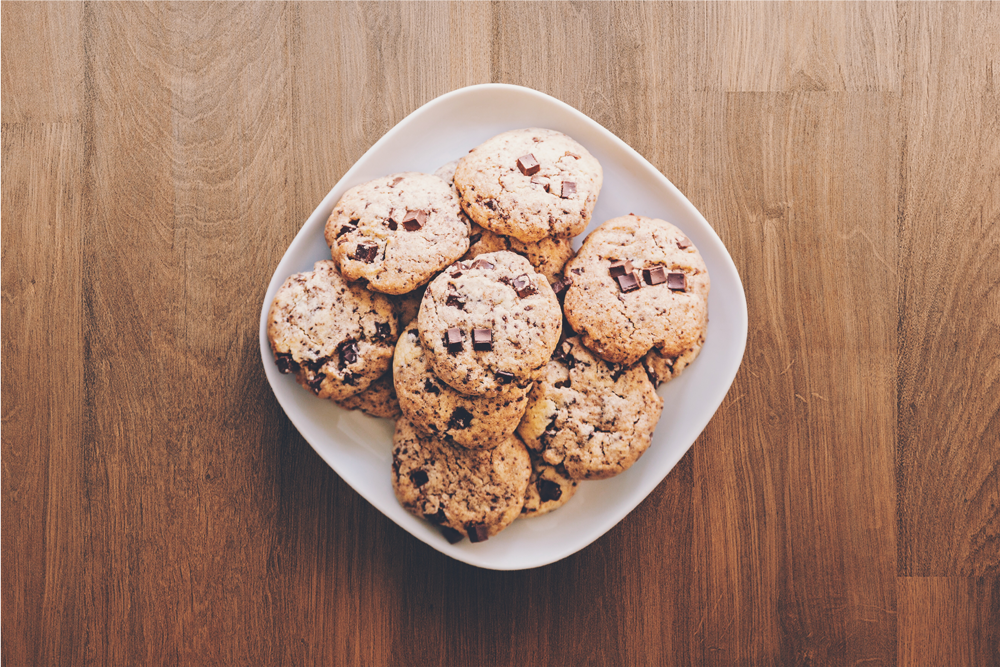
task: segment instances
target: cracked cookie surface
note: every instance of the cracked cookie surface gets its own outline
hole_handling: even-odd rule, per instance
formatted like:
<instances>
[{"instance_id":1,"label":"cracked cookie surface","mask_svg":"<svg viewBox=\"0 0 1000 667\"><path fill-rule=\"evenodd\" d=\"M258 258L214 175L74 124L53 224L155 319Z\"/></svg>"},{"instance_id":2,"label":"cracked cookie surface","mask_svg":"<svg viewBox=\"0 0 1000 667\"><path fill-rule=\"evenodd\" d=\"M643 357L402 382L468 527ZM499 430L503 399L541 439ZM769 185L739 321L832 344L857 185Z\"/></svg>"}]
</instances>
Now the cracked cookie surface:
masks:
<instances>
[{"instance_id":1,"label":"cracked cookie surface","mask_svg":"<svg viewBox=\"0 0 1000 667\"><path fill-rule=\"evenodd\" d=\"M342 407L349 410L359 410L371 416L379 418L395 419L402 415L393 381L392 371L390 371L372 382L364 391L336 402Z\"/></svg>"},{"instance_id":2,"label":"cracked cookie surface","mask_svg":"<svg viewBox=\"0 0 1000 667\"><path fill-rule=\"evenodd\" d=\"M482 255L471 262L460 262L453 265L432 281L425 293L417 319L422 345L434 374L460 393L474 395L496 394L512 384L526 388L555 348L560 335L562 318L560 306L546 278L535 272L528 260L516 254L504 251Z\"/></svg>"},{"instance_id":3,"label":"cracked cookie surface","mask_svg":"<svg viewBox=\"0 0 1000 667\"><path fill-rule=\"evenodd\" d=\"M413 172L406 172L383 177L351 188L339 200L325 226L325 239L344 277L351 281L366 280L370 289L396 295L410 292L429 281L433 275L462 256L468 248L469 223L462 215L454 192L437 176Z\"/></svg>"},{"instance_id":4,"label":"cracked cookie surface","mask_svg":"<svg viewBox=\"0 0 1000 667\"><path fill-rule=\"evenodd\" d=\"M531 462L524 444L514 435L504 438L491 450L470 450L450 445L443 439L422 436L405 417L397 421L393 440L392 483L397 500L411 513L476 542L495 536L519 516L531 471Z\"/></svg>"},{"instance_id":5,"label":"cracked cookie surface","mask_svg":"<svg viewBox=\"0 0 1000 667\"><path fill-rule=\"evenodd\" d=\"M513 237L528 243L547 237L569 238L582 232L589 222L603 182L603 172L599 163L582 145L563 133L541 128L527 128L503 133L488 140L460 159L454 175L454 182L460 194L462 207L474 222L498 234Z\"/></svg>"},{"instance_id":6,"label":"cracked cookie surface","mask_svg":"<svg viewBox=\"0 0 1000 667\"><path fill-rule=\"evenodd\" d=\"M655 347L662 357L678 357L693 347L705 334L710 283L706 265L695 247L676 226L662 220L629 215L609 220L588 235L577 255L566 264L566 275L572 279L564 299L565 314L572 329L580 334L585 345L607 360L628 365L634 364Z\"/></svg>"},{"instance_id":7,"label":"cracked cookie surface","mask_svg":"<svg viewBox=\"0 0 1000 667\"><path fill-rule=\"evenodd\" d=\"M528 406L517 431L528 447L540 453L543 460L551 465L562 465L569 477L576 480L609 478L626 470L637 461L650 444L652 434L661 413L663 404L641 364L626 367L601 360L584 347L579 338L570 338L562 343L537 380L529 395Z\"/></svg>"},{"instance_id":8,"label":"cracked cookie surface","mask_svg":"<svg viewBox=\"0 0 1000 667\"><path fill-rule=\"evenodd\" d=\"M276 363L282 373L294 373L298 382L321 398L342 400L361 392L389 369L398 332L397 318L390 299L343 280L333 260L316 262L312 271L295 274L287 278L276 294L269 310L267 332Z\"/></svg>"},{"instance_id":9,"label":"cracked cookie surface","mask_svg":"<svg viewBox=\"0 0 1000 667\"><path fill-rule=\"evenodd\" d=\"M451 438L458 444L471 449L492 448L515 430L525 410L528 389L511 384L503 391L493 396L467 396L459 393L437 378L431 370L422 346L416 324L412 323L399 336L393 362L393 374L401 411L414 427L424 435Z\"/></svg>"},{"instance_id":10,"label":"cracked cookie surface","mask_svg":"<svg viewBox=\"0 0 1000 667\"><path fill-rule=\"evenodd\" d=\"M571 499L577 490L578 482L570 478L563 467L547 463L536 451L529 450L532 463L532 472L526 492L525 501L521 511L522 518L540 516L559 508Z\"/></svg>"}]
</instances>

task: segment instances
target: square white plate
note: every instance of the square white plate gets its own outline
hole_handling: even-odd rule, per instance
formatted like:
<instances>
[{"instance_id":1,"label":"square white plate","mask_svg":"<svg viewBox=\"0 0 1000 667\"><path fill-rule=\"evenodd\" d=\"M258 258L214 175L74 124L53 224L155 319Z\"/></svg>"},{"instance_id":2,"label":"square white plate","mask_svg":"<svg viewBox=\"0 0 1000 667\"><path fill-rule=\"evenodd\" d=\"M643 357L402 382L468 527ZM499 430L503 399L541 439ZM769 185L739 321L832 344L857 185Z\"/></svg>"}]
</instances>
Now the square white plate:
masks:
<instances>
[{"instance_id":1,"label":"square white plate","mask_svg":"<svg viewBox=\"0 0 1000 667\"><path fill-rule=\"evenodd\" d=\"M714 230L679 190L639 154L598 123L563 102L532 89L502 84L481 84L445 94L417 109L376 142L331 190L302 227L276 269L266 293L260 317L260 347L266 375L279 402L294 425L317 452L348 484L387 516L422 541L453 558L480 567L501 570L533 568L557 561L587 546L625 517L665 478L703 430L731 387L744 353L748 324L745 293L734 263ZM629 471L609 480L582 483L572 501L553 513L536 518L520 519L487 543L450 545L432 525L406 512L395 499L390 480L393 422L345 410L328 401L318 400L275 366L266 335L266 318L272 298L288 275L311 269L314 262L331 257L323 235L325 222L342 193L355 185L393 172L414 171L432 173L440 166L465 154L469 149L502 132L523 127L544 127L564 132L583 144L604 166L604 182L588 232L610 218L630 213L665 219L677 225L699 248L711 275L707 339L699 358L677 379L658 388L665 405L649 449ZM585 235L574 241L577 248Z\"/></svg>"}]
</instances>

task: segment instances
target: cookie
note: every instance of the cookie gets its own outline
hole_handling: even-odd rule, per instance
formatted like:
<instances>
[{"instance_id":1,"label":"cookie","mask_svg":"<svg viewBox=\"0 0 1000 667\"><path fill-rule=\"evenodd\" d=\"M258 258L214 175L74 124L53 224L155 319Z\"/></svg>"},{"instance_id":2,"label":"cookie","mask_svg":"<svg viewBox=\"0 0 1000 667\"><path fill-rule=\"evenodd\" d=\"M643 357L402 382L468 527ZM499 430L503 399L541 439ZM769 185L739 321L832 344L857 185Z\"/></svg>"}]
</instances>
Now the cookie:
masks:
<instances>
[{"instance_id":1,"label":"cookie","mask_svg":"<svg viewBox=\"0 0 1000 667\"><path fill-rule=\"evenodd\" d=\"M318 396L339 401L364 391L370 384L389 370L398 332L397 319L389 299L344 280L332 260L316 262L312 271L290 275L276 294L269 311L267 332L276 363L282 373L294 373L298 382Z\"/></svg>"},{"instance_id":2,"label":"cookie","mask_svg":"<svg viewBox=\"0 0 1000 667\"><path fill-rule=\"evenodd\" d=\"M525 500L521 510L521 517L525 518L542 515L552 511L562 506L571 499L577 490L578 482L570 478L563 467L549 464L538 454L529 449L532 463L532 472L526 492Z\"/></svg>"},{"instance_id":3,"label":"cookie","mask_svg":"<svg viewBox=\"0 0 1000 667\"><path fill-rule=\"evenodd\" d=\"M630 215L609 220L588 235L577 255L566 265L566 275L573 280L564 297L565 314L573 329L581 334L584 344L606 360L627 365L634 364L655 347L666 357L678 356L692 348L705 333L710 282L706 265L695 247L676 226L662 220Z\"/></svg>"},{"instance_id":4,"label":"cookie","mask_svg":"<svg viewBox=\"0 0 1000 667\"><path fill-rule=\"evenodd\" d=\"M401 412L391 372L389 372L374 381L364 391L336 402L342 407L349 410L359 410L371 416L379 418L395 419L401 416Z\"/></svg>"},{"instance_id":5,"label":"cookie","mask_svg":"<svg viewBox=\"0 0 1000 667\"><path fill-rule=\"evenodd\" d=\"M512 385L526 387L554 350L560 336L562 316L558 301L545 277L537 274L525 258L510 252L497 252L482 255L471 262L456 263L432 281L424 295L417 321L423 348L435 375L460 393L471 395L495 394Z\"/></svg>"},{"instance_id":6,"label":"cookie","mask_svg":"<svg viewBox=\"0 0 1000 667\"><path fill-rule=\"evenodd\" d=\"M577 337L562 343L529 393L527 409L517 431L528 447L538 452L546 463L563 467L569 477L576 480L609 478L626 470L635 463L648 447L663 404L641 364L625 367L600 360L585 347Z\"/></svg>"},{"instance_id":7,"label":"cookie","mask_svg":"<svg viewBox=\"0 0 1000 667\"><path fill-rule=\"evenodd\" d=\"M652 348L643 359L643 363L655 385L667 382L679 376L682 372L698 355L704 343L704 333L692 346L678 355L666 355L657 347Z\"/></svg>"},{"instance_id":8,"label":"cookie","mask_svg":"<svg viewBox=\"0 0 1000 667\"><path fill-rule=\"evenodd\" d=\"M458 203L451 189L434 175L406 172L377 179L349 189L336 205L325 226L325 239L344 277L351 281L365 280L371 290L391 294L405 294L428 282L436 273L462 256L468 248L469 224L462 216Z\"/></svg>"},{"instance_id":9,"label":"cookie","mask_svg":"<svg viewBox=\"0 0 1000 667\"><path fill-rule=\"evenodd\" d=\"M528 389L512 384L494 396L466 396L457 392L434 375L430 368L415 323L402 332L397 343L393 363L393 374L401 411L417 430L424 435L451 438L455 443L471 449L492 448L513 432L525 411Z\"/></svg>"},{"instance_id":10,"label":"cookie","mask_svg":"<svg viewBox=\"0 0 1000 667\"><path fill-rule=\"evenodd\" d=\"M514 237L528 244L546 237L569 238L582 232L588 225L603 182L603 172L600 164L585 148L567 135L549 129L530 128L506 132L488 140L460 159L453 179L461 197L461 205L473 222L498 234Z\"/></svg>"},{"instance_id":11,"label":"cookie","mask_svg":"<svg viewBox=\"0 0 1000 667\"><path fill-rule=\"evenodd\" d=\"M559 278L567 261L573 257L572 239L547 237L533 243L526 243L512 237L503 236L473 224L471 231L469 249L461 259L466 261L474 259L482 254L505 250L524 256L532 265L537 272L543 275L552 283Z\"/></svg>"},{"instance_id":12,"label":"cookie","mask_svg":"<svg viewBox=\"0 0 1000 667\"><path fill-rule=\"evenodd\" d=\"M450 542L467 536L473 542L480 542L496 535L519 516L531 471L531 462L525 446L514 434L502 439L495 448L487 450L470 450L450 445L443 439L422 436L406 418L397 421L393 442L392 483L396 497L406 510L443 528Z\"/></svg>"},{"instance_id":13,"label":"cookie","mask_svg":"<svg viewBox=\"0 0 1000 667\"><path fill-rule=\"evenodd\" d=\"M460 195L454 184L454 174L458 164L458 159L443 165L434 172L434 175L440 178L446 182L458 201L460 201ZM472 223L463 209L461 216L471 225Z\"/></svg>"}]
</instances>

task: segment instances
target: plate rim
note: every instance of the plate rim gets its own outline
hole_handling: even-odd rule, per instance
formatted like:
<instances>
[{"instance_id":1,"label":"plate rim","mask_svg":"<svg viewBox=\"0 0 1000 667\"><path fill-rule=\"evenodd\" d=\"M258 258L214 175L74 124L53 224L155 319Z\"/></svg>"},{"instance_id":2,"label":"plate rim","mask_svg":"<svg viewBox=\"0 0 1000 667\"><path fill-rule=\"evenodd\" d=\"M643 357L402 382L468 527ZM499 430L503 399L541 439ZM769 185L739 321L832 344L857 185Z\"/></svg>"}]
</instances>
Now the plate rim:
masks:
<instances>
[{"instance_id":1,"label":"plate rim","mask_svg":"<svg viewBox=\"0 0 1000 667\"><path fill-rule=\"evenodd\" d=\"M303 438L331 469L360 496L412 536L451 558L480 568L501 571L514 571L538 568L561 560L586 548L617 525L652 493L672 471L701 435L728 395L744 358L748 331L748 314L745 290L732 256L713 227L680 190L648 160L611 131L592 118L558 98L528 87L499 83L482 83L455 89L432 99L408 114L370 146L338 180L306 219L284 252L276 267L265 292L260 316L259 331L261 361L272 393L288 419ZM284 267L292 250L305 242L310 222L328 208L332 209L341 194L340 190L347 187L367 157L405 130L415 117L424 115L434 107L452 102L455 98L483 93L504 92L529 96L557 108L598 131L666 187L675 200L687 213L700 219L712 239L722 251L720 258L722 266L714 269L717 273L720 268L735 279L738 310L734 314L738 327L739 350L738 359L730 371L721 376L719 384L721 395L717 404L698 427L696 435L679 453L662 475L654 480L645 480L637 486L637 500L624 503L613 512L614 518L607 528L581 544L574 543L566 548L554 550L544 557L528 565L482 562L474 552L433 541L426 535L413 531L384 508L381 503L358 490L356 486L302 429L290 413L285 401L275 387L270 360L270 344L267 338L267 318L274 295L287 276Z\"/></svg>"}]
</instances>

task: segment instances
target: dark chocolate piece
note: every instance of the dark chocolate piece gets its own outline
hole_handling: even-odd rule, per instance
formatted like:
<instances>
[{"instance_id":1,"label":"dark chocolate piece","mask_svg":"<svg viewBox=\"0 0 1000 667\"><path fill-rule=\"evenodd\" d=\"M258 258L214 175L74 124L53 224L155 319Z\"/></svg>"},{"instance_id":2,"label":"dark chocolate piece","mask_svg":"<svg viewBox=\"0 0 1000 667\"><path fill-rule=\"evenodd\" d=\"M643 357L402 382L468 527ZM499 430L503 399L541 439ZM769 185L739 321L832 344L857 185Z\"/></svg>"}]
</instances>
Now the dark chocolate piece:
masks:
<instances>
[{"instance_id":1,"label":"dark chocolate piece","mask_svg":"<svg viewBox=\"0 0 1000 667\"><path fill-rule=\"evenodd\" d=\"M527 176L531 176L539 172L540 168L540 165L534 156L529 153L517 159L517 165L522 174Z\"/></svg>"},{"instance_id":2,"label":"dark chocolate piece","mask_svg":"<svg viewBox=\"0 0 1000 667\"><path fill-rule=\"evenodd\" d=\"M609 267L609 272L611 277L615 278L628 273L632 273L633 267L629 259L624 261L616 262Z\"/></svg>"},{"instance_id":3,"label":"dark chocolate piece","mask_svg":"<svg viewBox=\"0 0 1000 667\"><path fill-rule=\"evenodd\" d=\"M498 383L504 385L509 384L514 381L514 376L512 373L505 371L496 371L496 378Z\"/></svg>"},{"instance_id":4,"label":"dark chocolate piece","mask_svg":"<svg viewBox=\"0 0 1000 667\"><path fill-rule=\"evenodd\" d=\"M340 361L340 368L354 363L357 361L359 352L356 343L353 339L348 339L338 345L338 350Z\"/></svg>"},{"instance_id":5,"label":"dark chocolate piece","mask_svg":"<svg viewBox=\"0 0 1000 667\"><path fill-rule=\"evenodd\" d=\"M317 375L308 381L308 386L316 395L320 394L322 382L326 376L324 373L318 373Z\"/></svg>"},{"instance_id":6,"label":"dark chocolate piece","mask_svg":"<svg viewBox=\"0 0 1000 667\"><path fill-rule=\"evenodd\" d=\"M409 478L414 485L418 487L422 486L429 481L429 477L427 473L421 469L412 471L409 475Z\"/></svg>"},{"instance_id":7,"label":"dark chocolate piece","mask_svg":"<svg viewBox=\"0 0 1000 667\"><path fill-rule=\"evenodd\" d=\"M349 371L344 371L342 381L346 384L353 386L357 385L357 375Z\"/></svg>"},{"instance_id":8,"label":"dark chocolate piece","mask_svg":"<svg viewBox=\"0 0 1000 667\"><path fill-rule=\"evenodd\" d=\"M461 407L457 407L453 412L449 421L449 428L462 430L469 427L471 423L473 416L469 411Z\"/></svg>"},{"instance_id":9,"label":"dark chocolate piece","mask_svg":"<svg viewBox=\"0 0 1000 667\"><path fill-rule=\"evenodd\" d=\"M475 259L472 263L470 268L475 269L484 269L488 270L494 268L494 265L488 261L484 259Z\"/></svg>"},{"instance_id":10,"label":"dark chocolate piece","mask_svg":"<svg viewBox=\"0 0 1000 667\"><path fill-rule=\"evenodd\" d=\"M428 393L436 395L440 395L440 388L428 377L425 381L424 390Z\"/></svg>"},{"instance_id":11,"label":"dark chocolate piece","mask_svg":"<svg viewBox=\"0 0 1000 667\"><path fill-rule=\"evenodd\" d=\"M686 236L682 236L677 242L678 249L685 249L691 246L691 242Z\"/></svg>"},{"instance_id":12,"label":"dark chocolate piece","mask_svg":"<svg viewBox=\"0 0 1000 667\"><path fill-rule=\"evenodd\" d=\"M419 230L423 225L426 222L427 212L422 210L407 210L401 222L404 229L411 232Z\"/></svg>"},{"instance_id":13,"label":"dark chocolate piece","mask_svg":"<svg viewBox=\"0 0 1000 667\"><path fill-rule=\"evenodd\" d=\"M559 484L545 479L539 479L536 485L538 491L542 502L555 501L559 500L561 498L562 490Z\"/></svg>"},{"instance_id":14,"label":"dark chocolate piece","mask_svg":"<svg viewBox=\"0 0 1000 667\"><path fill-rule=\"evenodd\" d=\"M458 328L449 328L446 333L446 342L448 351L454 354L459 352L463 349L464 336L463 332Z\"/></svg>"},{"instance_id":15,"label":"dark chocolate piece","mask_svg":"<svg viewBox=\"0 0 1000 667\"><path fill-rule=\"evenodd\" d=\"M625 371L625 367L621 364L606 361L605 363L608 369L611 373L613 381L617 381L622 375Z\"/></svg>"},{"instance_id":16,"label":"dark chocolate piece","mask_svg":"<svg viewBox=\"0 0 1000 667\"><path fill-rule=\"evenodd\" d=\"M670 272L667 276L667 285L669 289L676 291L686 291L686 275L683 273Z\"/></svg>"},{"instance_id":17,"label":"dark chocolate piece","mask_svg":"<svg viewBox=\"0 0 1000 667\"><path fill-rule=\"evenodd\" d=\"M561 185L561 189L560 198L570 198L576 194L576 183L569 181L563 181Z\"/></svg>"},{"instance_id":18,"label":"dark chocolate piece","mask_svg":"<svg viewBox=\"0 0 1000 667\"><path fill-rule=\"evenodd\" d=\"M578 275L582 275L584 272L584 270L580 268L574 268L571 270L574 274Z\"/></svg>"},{"instance_id":19,"label":"dark chocolate piece","mask_svg":"<svg viewBox=\"0 0 1000 667\"><path fill-rule=\"evenodd\" d=\"M444 526L440 526L439 529L447 541L452 544L456 544L464 539L463 535L458 531L449 527Z\"/></svg>"},{"instance_id":20,"label":"dark chocolate piece","mask_svg":"<svg viewBox=\"0 0 1000 667\"><path fill-rule=\"evenodd\" d=\"M377 322L375 326L376 328L376 333L375 338L382 341L385 341L389 339L391 335L391 327L389 323Z\"/></svg>"},{"instance_id":21,"label":"dark chocolate piece","mask_svg":"<svg viewBox=\"0 0 1000 667\"><path fill-rule=\"evenodd\" d=\"M523 274L513 280L512 286L520 298L525 298L536 293L536 291L529 278L526 274Z\"/></svg>"},{"instance_id":22,"label":"dark chocolate piece","mask_svg":"<svg viewBox=\"0 0 1000 667\"><path fill-rule=\"evenodd\" d=\"M449 294L446 300L446 306L453 307L464 310L466 302L465 298L459 295L455 294Z\"/></svg>"},{"instance_id":23,"label":"dark chocolate piece","mask_svg":"<svg viewBox=\"0 0 1000 667\"><path fill-rule=\"evenodd\" d=\"M372 263L377 255L378 249L378 245L374 243L360 243L355 250L354 259L368 263Z\"/></svg>"},{"instance_id":24,"label":"dark chocolate piece","mask_svg":"<svg viewBox=\"0 0 1000 667\"><path fill-rule=\"evenodd\" d=\"M492 350L492 331L489 329L481 329L477 328L472 331L473 349L479 351L487 351Z\"/></svg>"},{"instance_id":25,"label":"dark chocolate piece","mask_svg":"<svg viewBox=\"0 0 1000 667\"><path fill-rule=\"evenodd\" d=\"M628 293L639 289L641 286L634 273L625 273L627 274L617 276L616 279L620 288L623 293Z\"/></svg>"},{"instance_id":26,"label":"dark chocolate piece","mask_svg":"<svg viewBox=\"0 0 1000 667\"><path fill-rule=\"evenodd\" d=\"M294 360L291 353L277 353L275 356L275 362L279 370L283 374L287 374L292 373L298 369L298 365Z\"/></svg>"},{"instance_id":27,"label":"dark chocolate piece","mask_svg":"<svg viewBox=\"0 0 1000 667\"><path fill-rule=\"evenodd\" d=\"M446 515L441 507L437 512L433 514L424 514L424 518L432 523L439 525L443 523L447 520Z\"/></svg>"},{"instance_id":28,"label":"dark chocolate piece","mask_svg":"<svg viewBox=\"0 0 1000 667\"><path fill-rule=\"evenodd\" d=\"M466 529L471 543L476 543L486 541L488 538L488 528L483 524L475 523L471 523L466 526Z\"/></svg>"},{"instance_id":29,"label":"dark chocolate piece","mask_svg":"<svg viewBox=\"0 0 1000 667\"><path fill-rule=\"evenodd\" d=\"M572 278L569 276L565 276L551 285L553 291L557 297L562 296L564 293L572 283Z\"/></svg>"},{"instance_id":30,"label":"dark chocolate piece","mask_svg":"<svg viewBox=\"0 0 1000 667\"><path fill-rule=\"evenodd\" d=\"M643 274L645 282L649 285L652 286L664 283L667 279L665 269L661 266L657 266L649 269L644 269Z\"/></svg>"},{"instance_id":31,"label":"dark chocolate piece","mask_svg":"<svg viewBox=\"0 0 1000 667\"><path fill-rule=\"evenodd\" d=\"M336 237L338 238L344 234L355 230L355 228L344 224L338 232Z\"/></svg>"},{"instance_id":32,"label":"dark chocolate piece","mask_svg":"<svg viewBox=\"0 0 1000 667\"><path fill-rule=\"evenodd\" d=\"M385 223L391 231L397 231L398 226L396 221L390 217L386 219Z\"/></svg>"}]
</instances>

